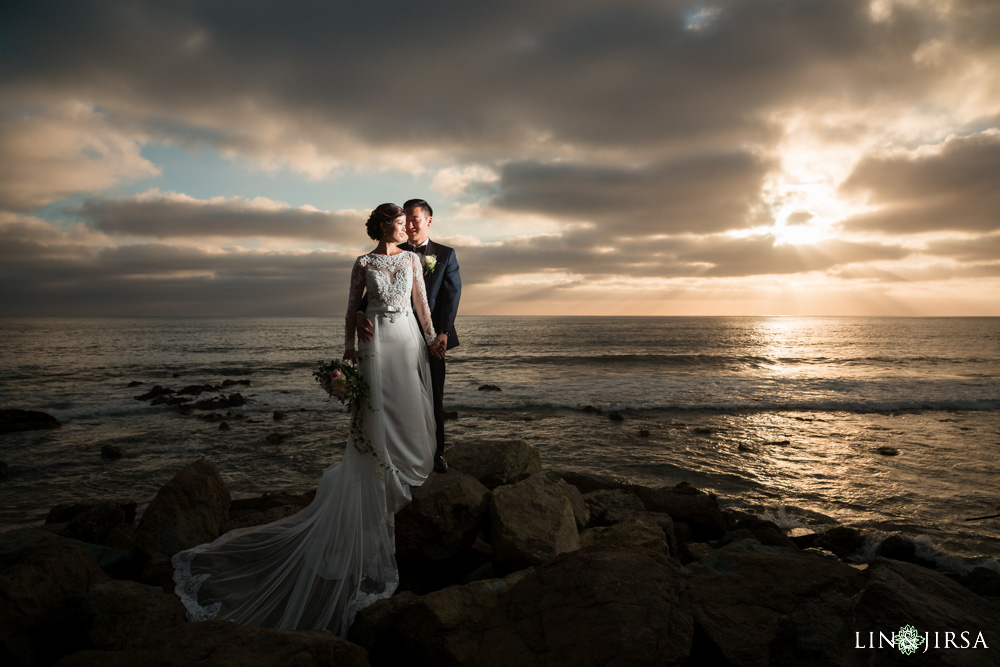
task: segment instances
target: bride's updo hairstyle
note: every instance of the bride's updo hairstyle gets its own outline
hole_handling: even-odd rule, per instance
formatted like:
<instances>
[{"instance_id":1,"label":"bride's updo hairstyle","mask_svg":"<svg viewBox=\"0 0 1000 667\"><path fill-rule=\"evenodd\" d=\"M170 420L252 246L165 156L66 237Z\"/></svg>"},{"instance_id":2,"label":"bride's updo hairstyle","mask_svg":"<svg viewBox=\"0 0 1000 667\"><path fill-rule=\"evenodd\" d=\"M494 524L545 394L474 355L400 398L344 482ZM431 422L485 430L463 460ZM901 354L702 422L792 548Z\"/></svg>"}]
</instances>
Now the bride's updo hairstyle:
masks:
<instances>
[{"instance_id":1,"label":"bride's updo hairstyle","mask_svg":"<svg viewBox=\"0 0 1000 667\"><path fill-rule=\"evenodd\" d=\"M391 225L394 220L405 213L402 208L392 203L383 203L373 210L366 223L366 230L371 239L378 241L383 237L383 233L385 226Z\"/></svg>"}]
</instances>

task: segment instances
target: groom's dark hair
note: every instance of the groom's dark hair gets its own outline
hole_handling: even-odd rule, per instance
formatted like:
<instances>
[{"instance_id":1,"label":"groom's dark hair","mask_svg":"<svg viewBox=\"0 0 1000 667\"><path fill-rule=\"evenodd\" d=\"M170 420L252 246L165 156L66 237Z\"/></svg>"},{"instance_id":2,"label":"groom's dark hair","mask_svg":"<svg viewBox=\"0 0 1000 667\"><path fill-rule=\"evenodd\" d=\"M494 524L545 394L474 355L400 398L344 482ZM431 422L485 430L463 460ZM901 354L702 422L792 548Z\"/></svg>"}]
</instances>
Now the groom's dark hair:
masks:
<instances>
[{"instance_id":1,"label":"groom's dark hair","mask_svg":"<svg viewBox=\"0 0 1000 667\"><path fill-rule=\"evenodd\" d=\"M403 206L404 210L420 207L426 211L428 216L433 216L433 211L430 205L426 200L420 199L412 199L406 201Z\"/></svg>"}]
</instances>

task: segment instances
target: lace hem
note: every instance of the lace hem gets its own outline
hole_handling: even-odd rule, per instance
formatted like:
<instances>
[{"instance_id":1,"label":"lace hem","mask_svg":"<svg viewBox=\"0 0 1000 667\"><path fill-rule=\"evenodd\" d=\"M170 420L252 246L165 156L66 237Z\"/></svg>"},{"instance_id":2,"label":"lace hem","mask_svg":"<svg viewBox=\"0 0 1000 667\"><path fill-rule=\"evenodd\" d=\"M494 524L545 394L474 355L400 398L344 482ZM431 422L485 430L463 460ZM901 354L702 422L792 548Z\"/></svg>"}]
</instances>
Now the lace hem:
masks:
<instances>
[{"instance_id":1,"label":"lace hem","mask_svg":"<svg viewBox=\"0 0 1000 667\"><path fill-rule=\"evenodd\" d=\"M217 616L223 603L218 602L208 606L202 606L198 601L198 595L202 584L210 575L193 575L191 571L192 562L196 555L205 551L205 547L196 547L189 550L183 551L173 556L171 561L174 568L173 577L175 584L175 592L186 609L188 620L194 622L212 620Z\"/></svg>"}]
</instances>

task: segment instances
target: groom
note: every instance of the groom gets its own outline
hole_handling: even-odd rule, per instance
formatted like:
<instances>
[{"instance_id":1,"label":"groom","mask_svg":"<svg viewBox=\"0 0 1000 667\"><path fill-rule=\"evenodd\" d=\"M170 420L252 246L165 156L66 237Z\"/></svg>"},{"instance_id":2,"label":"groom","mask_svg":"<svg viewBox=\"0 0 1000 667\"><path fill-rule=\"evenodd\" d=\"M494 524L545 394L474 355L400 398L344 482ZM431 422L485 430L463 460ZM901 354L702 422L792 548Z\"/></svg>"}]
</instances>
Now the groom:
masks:
<instances>
[{"instance_id":1,"label":"groom","mask_svg":"<svg viewBox=\"0 0 1000 667\"><path fill-rule=\"evenodd\" d=\"M437 442L434 460L434 470L440 473L447 472L447 464L443 457L444 447L444 421L443 398L445 375L445 351L460 345L454 326L461 294L461 282L457 260L453 248L431 241L428 236L429 228L433 221L433 209L424 199L412 199L405 202L403 207L406 214L406 232L410 242L399 245L402 249L418 253L424 268L423 275L426 286L428 303L434 328L440 334L447 334L447 344L436 349L437 354L430 354L430 363ZM373 333L372 322L362 313L357 313L359 335L369 340Z\"/></svg>"}]
</instances>

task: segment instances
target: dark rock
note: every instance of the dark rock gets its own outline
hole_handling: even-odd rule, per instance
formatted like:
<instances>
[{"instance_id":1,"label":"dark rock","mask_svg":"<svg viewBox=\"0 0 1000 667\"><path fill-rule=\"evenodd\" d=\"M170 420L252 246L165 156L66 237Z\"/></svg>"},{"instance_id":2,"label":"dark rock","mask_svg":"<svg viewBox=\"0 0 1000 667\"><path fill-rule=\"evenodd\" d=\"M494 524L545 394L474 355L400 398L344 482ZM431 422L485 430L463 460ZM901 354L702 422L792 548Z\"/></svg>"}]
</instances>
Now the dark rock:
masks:
<instances>
[{"instance_id":1,"label":"dark rock","mask_svg":"<svg viewBox=\"0 0 1000 667\"><path fill-rule=\"evenodd\" d=\"M194 385L189 385L175 392L180 395L192 395L197 396L204 392L208 392L217 391L221 388L210 384L198 384Z\"/></svg>"},{"instance_id":2,"label":"dark rock","mask_svg":"<svg viewBox=\"0 0 1000 667\"><path fill-rule=\"evenodd\" d=\"M236 392L225 396L220 396L196 402L192 407L199 410L210 410L223 409L242 406L246 404L246 400L240 393Z\"/></svg>"},{"instance_id":3,"label":"dark rock","mask_svg":"<svg viewBox=\"0 0 1000 667\"><path fill-rule=\"evenodd\" d=\"M647 429L640 429L637 434L641 437L649 437L651 432Z\"/></svg>"},{"instance_id":4,"label":"dark rock","mask_svg":"<svg viewBox=\"0 0 1000 667\"><path fill-rule=\"evenodd\" d=\"M713 551L688 566L691 576L690 582L699 639L691 661L696 664L768 665L773 664L845 664L836 658L854 646L854 637L849 621L854 596L861 587L864 575L845 563L803 556L783 548L764 546L752 540L746 540ZM773 654L781 651L781 660Z\"/></svg>"},{"instance_id":5,"label":"dark rock","mask_svg":"<svg viewBox=\"0 0 1000 667\"><path fill-rule=\"evenodd\" d=\"M591 405L587 405L582 408L583 412L590 414L596 414L601 412L601 410Z\"/></svg>"},{"instance_id":6,"label":"dark rock","mask_svg":"<svg viewBox=\"0 0 1000 667\"><path fill-rule=\"evenodd\" d=\"M878 547L876 552L878 556L884 557L932 568L935 567L935 563L931 560L923 558L917 555L915 543L911 539L899 534L893 534L882 540Z\"/></svg>"},{"instance_id":7,"label":"dark rock","mask_svg":"<svg viewBox=\"0 0 1000 667\"><path fill-rule=\"evenodd\" d=\"M541 458L536 450L520 440L467 442L447 448L447 457L450 467L473 476L489 489L515 482L541 470Z\"/></svg>"},{"instance_id":8,"label":"dark rock","mask_svg":"<svg viewBox=\"0 0 1000 667\"><path fill-rule=\"evenodd\" d=\"M620 422L624 421L624 416L619 412L612 412L608 414L608 418L612 421L616 422Z\"/></svg>"},{"instance_id":9,"label":"dark rock","mask_svg":"<svg viewBox=\"0 0 1000 667\"><path fill-rule=\"evenodd\" d=\"M279 421L285 419L287 415L285 412L279 411L274 411L271 418L275 421Z\"/></svg>"},{"instance_id":10,"label":"dark rock","mask_svg":"<svg viewBox=\"0 0 1000 667\"><path fill-rule=\"evenodd\" d=\"M544 473L551 479L560 485L570 502L577 525L578 530L586 527L590 524L591 516L590 511L580 491L574 486L553 473Z\"/></svg>"},{"instance_id":11,"label":"dark rock","mask_svg":"<svg viewBox=\"0 0 1000 667\"><path fill-rule=\"evenodd\" d=\"M91 561L95 563L109 576L119 578L133 576L136 570L132 552L102 545L97 545L62 536L49 531L37 528L20 528L0 532L0 568L6 567L17 562L28 551L39 549L78 549L84 552Z\"/></svg>"},{"instance_id":12,"label":"dark rock","mask_svg":"<svg viewBox=\"0 0 1000 667\"><path fill-rule=\"evenodd\" d=\"M376 603L360 612L350 630L349 639L367 649L373 664L456 665L476 665L479 652L479 638L483 621L495 606L500 595L526 576L529 571L518 571L503 579L481 580L462 585L456 585L418 597L408 592Z\"/></svg>"},{"instance_id":13,"label":"dark rock","mask_svg":"<svg viewBox=\"0 0 1000 667\"><path fill-rule=\"evenodd\" d=\"M737 447L737 451L742 452L754 452L755 450L753 447L745 443L739 443Z\"/></svg>"},{"instance_id":14,"label":"dark rock","mask_svg":"<svg viewBox=\"0 0 1000 667\"><path fill-rule=\"evenodd\" d=\"M580 532L580 541L581 547L596 545L616 547L639 547L649 549L670 556L670 550L665 533L658 527L636 519L629 519L625 521L608 526L590 528Z\"/></svg>"},{"instance_id":15,"label":"dark rock","mask_svg":"<svg viewBox=\"0 0 1000 667\"><path fill-rule=\"evenodd\" d=\"M579 548L579 536L572 506L560 484L550 476L537 473L517 483L497 487L489 495L491 545L494 550L494 563L500 572L509 572L538 564L559 554Z\"/></svg>"},{"instance_id":16,"label":"dark rock","mask_svg":"<svg viewBox=\"0 0 1000 667\"><path fill-rule=\"evenodd\" d=\"M864 546L865 540L864 535L854 527L838 526L817 534L812 546L830 551L835 554L838 558L847 559L858 552Z\"/></svg>"},{"instance_id":17,"label":"dark rock","mask_svg":"<svg viewBox=\"0 0 1000 667\"><path fill-rule=\"evenodd\" d=\"M81 550L72 546L59 545L24 550L0 574L0 657L4 657L4 664L25 665L48 665L61 656L87 646L86 629L79 621L83 597L91 585L108 580L107 575Z\"/></svg>"},{"instance_id":18,"label":"dark rock","mask_svg":"<svg viewBox=\"0 0 1000 667\"><path fill-rule=\"evenodd\" d=\"M489 490L473 477L453 468L444 474L432 473L422 486L412 488L412 501L395 516L395 538L397 558L404 560L420 559L430 561L449 559L468 549L475 541L486 513L484 499Z\"/></svg>"},{"instance_id":19,"label":"dark rock","mask_svg":"<svg viewBox=\"0 0 1000 667\"><path fill-rule=\"evenodd\" d=\"M265 439L268 444L275 446L281 445L284 441L286 436L276 432L274 432L267 435Z\"/></svg>"},{"instance_id":20,"label":"dark rock","mask_svg":"<svg viewBox=\"0 0 1000 667\"><path fill-rule=\"evenodd\" d=\"M1000 574L987 568L981 567L977 567L967 574L961 576L956 580L968 589L976 593L981 596L1000 597Z\"/></svg>"},{"instance_id":21,"label":"dark rock","mask_svg":"<svg viewBox=\"0 0 1000 667\"><path fill-rule=\"evenodd\" d=\"M170 556L182 550L214 540L219 534L219 530L228 517L230 494L217 469L202 457L178 472L157 494L144 513L135 533L135 550L149 558L159 555Z\"/></svg>"},{"instance_id":22,"label":"dark rock","mask_svg":"<svg viewBox=\"0 0 1000 667\"><path fill-rule=\"evenodd\" d=\"M159 405L178 406L183 406L191 402L193 399L188 397L182 396L165 395L153 399L150 401L150 405L155 406Z\"/></svg>"},{"instance_id":23,"label":"dark rock","mask_svg":"<svg viewBox=\"0 0 1000 667\"><path fill-rule=\"evenodd\" d=\"M96 507L101 503L90 502L86 503L69 503L59 504L52 507L45 521L45 525L52 524L67 523L72 521L78 515ZM129 523L135 520L136 514L137 503L133 501L118 501L115 503L125 515L124 522Z\"/></svg>"},{"instance_id":24,"label":"dark rock","mask_svg":"<svg viewBox=\"0 0 1000 667\"><path fill-rule=\"evenodd\" d=\"M184 608L177 595L166 593L158 587L144 585L134 581L117 581L113 580L92 585L83 601L83 611L91 645L94 649L113 651L134 648L145 638L161 630L181 625L186 621Z\"/></svg>"},{"instance_id":25,"label":"dark rock","mask_svg":"<svg viewBox=\"0 0 1000 667\"><path fill-rule=\"evenodd\" d=\"M879 446L876 451L880 454L884 456L895 456L899 454L899 450L893 447L887 446Z\"/></svg>"},{"instance_id":26,"label":"dark rock","mask_svg":"<svg viewBox=\"0 0 1000 667\"><path fill-rule=\"evenodd\" d=\"M138 381L132 381L127 384L127 388L134 388L134 387L143 385L145 383Z\"/></svg>"},{"instance_id":27,"label":"dark rock","mask_svg":"<svg viewBox=\"0 0 1000 667\"><path fill-rule=\"evenodd\" d=\"M228 431L232 428L230 426L227 422L223 421L219 423L218 430L223 431Z\"/></svg>"},{"instance_id":28,"label":"dark rock","mask_svg":"<svg viewBox=\"0 0 1000 667\"><path fill-rule=\"evenodd\" d=\"M181 377L181 374L179 373L173 373L172 376L173 378L177 378Z\"/></svg>"},{"instance_id":29,"label":"dark rock","mask_svg":"<svg viewBox=\"0 0 1000 667\"><path fill-rule=\"evenodd\" d=\"M715 495L702 492L684 481L673 487L663 487L655 489L639 486L631 486L626 489L639 496L647 510L668 513L675 522L684 522L692 528L695 539L703 540L720 538L729 528L728 524Z\"/></svg>"},{"instance_id":30,"label":"dark rock","mask_svg":"<svg viewBox=\"0 0 1000 667\"><path fill-rule=\"evenodd\" d=\"M791 440L776 440L772 441L765 442L766 445L779 446L786 446L791 444Z\"/></svg>"},{"instance_id":31,"label":"dark rock","mask_svg":"<svg viewBox=\"0 0 1000 667\"><path fill-rule=\"evenodd\" d=\"M491 384L485 384L478 387L478 391L496 391L498 392L502 390L499 386Z\"/></svg>"},{"instance_id":32,"label":"dark rock","mask_svg":"<svg viewBox=\"0 0 1000 667\"><path fill-rule=\"evenodd\" d=\"M164 387L160 385L155 385L149 392L135 397L135 400L141 400L141 401L154 399L166 395L175 393L172 389Z\"/></svg>"},{"instance_id":33,"label":"dark rock","mask_svg":"<svg viewBox=\"0 0 1000 667\"><path fill-rule=\"evenodd\" d=\"M122 524L126 523L126 513L118 503L101 503L75 515L61 533L64 536L95 544L102 544L113 530Z\"/></svg>"},{"instance_id":34,"label":"dark rock","mask_svg":"<svg viewBox=\"0 0 1000 667\"><path fill-rule=\"evenodd\" d=\"M604 489L583 493L583 499L587 504L595 521L602 522L608 511L615 510L629 510L644 511L646 508L641 499L633 493L619 489Z\"/></svg>"},{"instance_id":35,"label":"dark rock","mask_svg":"<svg viewBox=\"0 0 1000 667\"><path fill-rule=\"evenodd\" d=\"M311 503L315 496L315 490L303 493L291 491L269 492L259 496L235 499L230 502L230 516L246 511L266 511L274 508L292 505L304 507Z\"/></svg>"},{"instance_id":36,"label":"dark rock","mask_svg":"<svg viewBox=\"0 0 1000 667\"><path fill-rule=\"evenodd\" d=\"M226 388L236 385L249 386L251 385L251 381L247 379L235 380L229 379L225 379L222 383L221 387Z\"/></svg>"},{"instance_id":37,"label":"dark rock","mask_svg":"<svg viewBox=\"0 0 1000 667\"><path fill-rule=\"evenodd\" d=\"M116 460L121 458L125 455L122 449L114 445L108 444L103 444L101 450L101 459Z\"/></svg>"},{"instance_id":38,"label":"dark rock","mask_svg":"<svg viewBox=\"0 0 1000 667\"><path fill-rule=\"evenodd\" d=\"M630 484L623 478L618 478L573 471L556 471L555 474L577 488L583 493L603 489L622 489Z\"/></svg>"},{"instance_id":39,"label":"dark rock","mask_svg":"<svg viewBox=\"0 0 1000 667\"><path fill-rule=\"evenodd\" d=\"M748 530L757 541L764 545L783 547L795 551L799 550L797 546L784 532L778 525L773 522L753 517L745 517L736 522L735 530Z\"/></svg>"},{"instance_id":40,"label":"dark rock","mask_svg":"<svg viewBox=\"0 0 1000 667\"><path fill-rule=\"evenodd\" d=\"M715 432L714 428L706 427L697 427L693 429L692 428L692 432L698 434L711 434Z\"/></svg>"},{"instance_id":41,"label":"dark rock","mask_svg":"<svg viewBox=\"0 0 1000 667\"><path fill-rule=\"evenodd\" d=\"M246 665L276 665L302 667L324 667L330 665L341 667L366 667L369 663L364 649L344 639L320 630L294 631L247 627L233 622L217 620L197 623L188 623L161 631L142 640L136 648L117 651L82 651L66 657L57 663L57 667L182 667L234 667Z\"/></svg>"},{"instance_id":42,"label":"dark rock","mask_svg":"<svg viewBox=\"0 0 1000 667\"><path fill-rule=\"evenodd\" d=\"M62 424L52 416L44 412L27 410L11 409L1 409L0 414L0 433L4 433L59 428Z\"/></svg>"},{"instance_id":43,"label":"dark rock","mask_svg":"<svg viewBox=\"0 0 1000 667\"><path fill-rule=\"evenodd\" d=\"M690 653L694 629L689 589L680 564L648 549L591 547L562 555L529 573L500 596L483 624L477 664L486 667L514 665L530 667L548 665L618 665L641 666L684 664Z\"/></svg>"}]
</instances>

